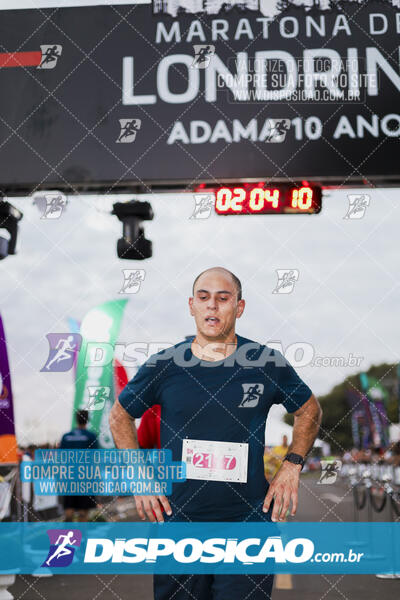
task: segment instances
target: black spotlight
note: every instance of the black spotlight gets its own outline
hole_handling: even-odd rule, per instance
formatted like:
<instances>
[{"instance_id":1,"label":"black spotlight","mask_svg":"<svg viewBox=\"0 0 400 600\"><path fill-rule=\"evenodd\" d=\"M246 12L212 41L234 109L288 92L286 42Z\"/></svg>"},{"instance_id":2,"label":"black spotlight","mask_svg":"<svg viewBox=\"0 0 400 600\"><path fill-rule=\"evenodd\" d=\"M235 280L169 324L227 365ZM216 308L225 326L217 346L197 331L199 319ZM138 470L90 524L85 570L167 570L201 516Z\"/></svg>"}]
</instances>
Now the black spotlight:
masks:
<instances>
[{"instance_id":1,"label":"black spotlight","mask_svg":"<svg viewBox=\"0 0 400 600\"><path fill-rule=\"evenodd\" d=\"M144 237L144 229L140 223L145 220L152 220L154 215L152 208L149 202L132 201L126 203L119 202L114 204L112 214L115 214L123 224L123 237L118 240L117 245L117 253L119 258L133 260L143 260L152 256L152 242Z\"/></svg>"},{"instance_id":2,"label":"black spotlight","mask_svg":"<svg viewBox=\"0 0 400 600\"><path fill-rule=\"evenodd\" d=\"M15 252L18 228L18 221L22 219L23 213L6 201L0 200L0 229L6 229L10 235L9 239L0 236L0 260L5 259L8 255L17 253Z\"/></svg>"}]
</instances>

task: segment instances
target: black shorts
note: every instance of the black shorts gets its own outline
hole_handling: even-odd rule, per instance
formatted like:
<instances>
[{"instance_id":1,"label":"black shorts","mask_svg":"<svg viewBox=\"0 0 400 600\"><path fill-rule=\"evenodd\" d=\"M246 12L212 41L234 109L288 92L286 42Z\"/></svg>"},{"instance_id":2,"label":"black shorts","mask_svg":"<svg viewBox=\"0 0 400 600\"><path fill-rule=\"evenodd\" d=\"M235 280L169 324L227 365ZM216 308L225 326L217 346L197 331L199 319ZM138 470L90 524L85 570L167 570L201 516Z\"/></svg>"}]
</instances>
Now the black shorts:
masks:
<instances>
[{"instance_id":1,"label":"black shorts","mask_svg":"<svg viewBox=\"0 0 400 600\"><path fill-rule=\"evenodd\" d=\"M224 600L228 599L237 600L271 600L274 578L274 574L180 574L174 575L154 574L153 582L154 600ZM224 521L230 522L234 521L243 522L247 521L266 522L271 522L271 517L274 501L271 502L268 513L262 513L262 506L264 498L260 498L251 509L247 508L247 512L232 518L224 517ZM191 521L187 514L182 512L179 507L171 503L173 512L171 517L164 514L165 522L174 522ZM193 522L199 521L198 515L193 515ZM209 522L216 520L208 518Z\"/></svg>"},{"instance_id":2,"label":"black shorts","mask_svg":"<svg viewBox=\"0 0 400 600\"><path fill-rule=\"evenodd\" d=\"M226 575L220 574L209 575L205 574L187 575L163 575L155 574L153 582L154 600L224 600L229 599L236 600L271 600L274 577L274 574L253 574L249 575L243 574Z\"/></svg>"},{"instance_id":3,"label":"black shorts","mask_svg":"<svg viewBox=\"0 0 400 600\"><path fill-rule=\"evenodd\" d=\"M84 509L88 510L96 507L97 505L96 501L94 496L76 496L70 495L72 496L62 496L63 501L63 505L64 509L84 510Z\"/></svg>"}]
</instances>

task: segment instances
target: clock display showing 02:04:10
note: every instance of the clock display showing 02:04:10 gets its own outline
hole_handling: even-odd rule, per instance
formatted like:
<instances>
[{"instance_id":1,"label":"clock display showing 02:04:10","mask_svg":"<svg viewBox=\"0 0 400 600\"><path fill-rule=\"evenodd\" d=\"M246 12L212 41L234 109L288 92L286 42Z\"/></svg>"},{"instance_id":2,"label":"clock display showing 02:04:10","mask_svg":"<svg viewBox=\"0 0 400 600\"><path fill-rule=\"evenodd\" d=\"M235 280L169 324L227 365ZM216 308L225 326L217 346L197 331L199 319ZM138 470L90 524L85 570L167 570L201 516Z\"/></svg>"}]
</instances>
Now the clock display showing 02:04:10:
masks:
<instances>
[{"instance_id":1,"label":"clock display showing 02:04:10","mask_svg":"<svg viewBox=\"0 0 400 600\"><path fill-rule=\"evenodd\" d=\"M271 188L262 187L258 185L253 187L246 186L222 187L216 190L215 211L219 214L225 215L230 214L313 214L319 212L321 208L321 188L305 186L298 187L282 186L278 186Z\"/></svg>"}]
</instances>

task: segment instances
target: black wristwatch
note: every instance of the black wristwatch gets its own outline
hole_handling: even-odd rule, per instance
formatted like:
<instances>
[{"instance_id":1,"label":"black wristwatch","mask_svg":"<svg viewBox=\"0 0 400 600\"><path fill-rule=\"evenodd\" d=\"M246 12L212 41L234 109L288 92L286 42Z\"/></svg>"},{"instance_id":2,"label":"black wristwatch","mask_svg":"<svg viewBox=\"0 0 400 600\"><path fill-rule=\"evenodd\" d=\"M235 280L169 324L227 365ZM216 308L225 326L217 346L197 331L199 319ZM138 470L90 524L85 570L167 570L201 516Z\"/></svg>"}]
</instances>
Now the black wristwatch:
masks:
<instances>
[{"instance_id":1,"label":"black wristwatch","mask_svg":"<svg viewBox=\"0 0 400 600\"><path fill-rule=\"evenodd\" d=\"M305 462L303 457L301 455L294 453L291 452L287 454L284 459L285 460L294 464L301 464L301 470L303 467Z\"/></svg>"}]
</instances>

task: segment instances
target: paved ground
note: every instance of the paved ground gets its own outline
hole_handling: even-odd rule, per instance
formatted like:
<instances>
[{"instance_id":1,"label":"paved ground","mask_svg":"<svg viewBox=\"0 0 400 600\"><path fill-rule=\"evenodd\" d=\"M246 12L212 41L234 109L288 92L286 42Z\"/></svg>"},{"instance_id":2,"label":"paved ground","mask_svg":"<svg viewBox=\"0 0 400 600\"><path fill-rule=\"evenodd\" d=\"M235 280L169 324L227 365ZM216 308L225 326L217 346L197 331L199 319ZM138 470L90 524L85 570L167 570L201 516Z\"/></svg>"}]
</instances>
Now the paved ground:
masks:
<instances>
[{"instance_id":1,"label":"paved ground","mask_svg":"<svg viewBox=\"0 0 400 600\"><path fill-rule=\"evenodd\" d=\"M16 582L10 589L16 600L23 600L152 600L152 576L129 575L66 576L58 575L53 577L39 578L28 576L18 576ZM370 575L313 575L289 576L276 576L272 600L394 600L400 597L400 580L382 580ZM388 507L380 514L368 515L366 508L358 515L354 513L353 500L351 492L342 481L332 485L317 485L315 476L306 474L302 479L299 508L296 520L305 521L351 521L355 520L366 521L372 517L376 520L388 521L392 520ZM130 505L125 498L121 503L120 514L122 520L135 520L135 515L129 509Z\"/></svg>"}]
</instances>

